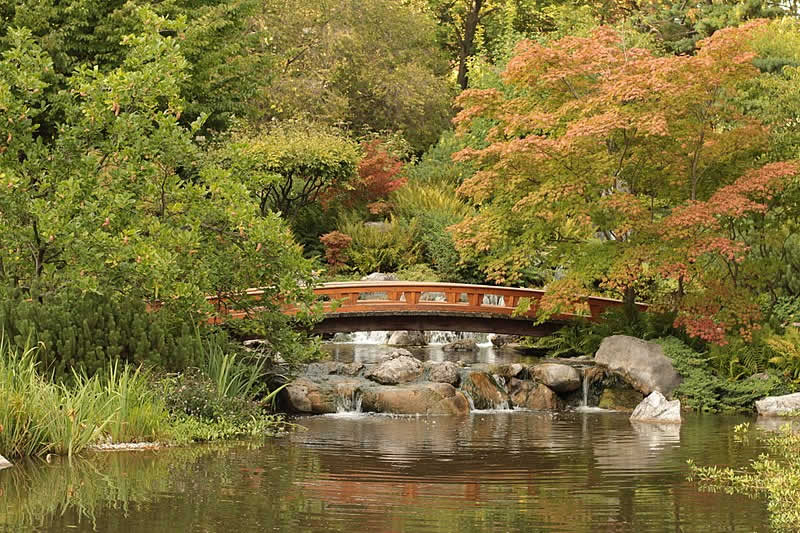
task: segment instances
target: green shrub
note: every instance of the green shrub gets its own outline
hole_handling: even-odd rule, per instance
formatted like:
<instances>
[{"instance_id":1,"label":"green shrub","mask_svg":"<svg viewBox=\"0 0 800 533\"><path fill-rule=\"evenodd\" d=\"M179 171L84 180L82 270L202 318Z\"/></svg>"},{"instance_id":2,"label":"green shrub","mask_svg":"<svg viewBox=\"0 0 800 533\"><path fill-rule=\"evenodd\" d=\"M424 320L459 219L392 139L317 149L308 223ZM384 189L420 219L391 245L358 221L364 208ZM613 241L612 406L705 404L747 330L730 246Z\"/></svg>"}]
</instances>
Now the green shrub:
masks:
<instances>
[{"instance_id":1,"label":"green shrub","mask_svg":"<svg viewBox=\"0 0 800 533\"><path fill-rule=\"evenodd\" d=\"M365 223L353 217L344 217L339 226L339 231L348 235L353 239L348 249L349 261L353 268L362 273L378 272L393 272L420 262L421 250L417 238L419 226L415 221L408 222L398 218L394 218L382 223Z\"/></svg>"},{"instance_id":2,"label":"green shrub","mask_svg":"<svg viewBox=\"0 0 800 533\"><path fill-rule=\"evenodd\" d=\"M672 337L658 340L667 356L672 360L677 371L683 378L682 384L673 392L673 396L679 398L684 406L700 411L711 412L738 412L751 411L756 400L769 395L788 392L786 385L778 377L771 375L753 376L740 380L721 377L714 372L714 366L708 354L695 351L680 340Z\"/></svg>"},{"instance_id":3,"label":"green shrub","mask_svg":"<svg viewBox=\"0 0 800 533\"><path fill-rule=\"evenodd\" d=\"M480 282L484 279L476 265L463 263L448 228L461 221L473 212L473 208L457 198L454 188L443 185L428 185L412 183L394 192L392 198L393 210L396 215L405 219L415 221L419 228L419 241L421 245L424 261L432 267L442 281Z\"/></svg>"},{"instance_id":4,"label":"green shrub","mask_svg":"<svg viewBox=\"0 0 800 533\"><path fill-rule=\"evenodd\" d=\"M73 370L90 377L116 360L135 365L145 364L176 371L196 363L200 348L194 324L169 311L148 312L144 302L134 299L109 300L94 294L62 294L28 298L20 290L0 290L0 329L5 331L9 341L20 349L32 342L40 347L35 353L42 364L41 369L57 379L70 378Z\"/></svg>"}]
</instances>

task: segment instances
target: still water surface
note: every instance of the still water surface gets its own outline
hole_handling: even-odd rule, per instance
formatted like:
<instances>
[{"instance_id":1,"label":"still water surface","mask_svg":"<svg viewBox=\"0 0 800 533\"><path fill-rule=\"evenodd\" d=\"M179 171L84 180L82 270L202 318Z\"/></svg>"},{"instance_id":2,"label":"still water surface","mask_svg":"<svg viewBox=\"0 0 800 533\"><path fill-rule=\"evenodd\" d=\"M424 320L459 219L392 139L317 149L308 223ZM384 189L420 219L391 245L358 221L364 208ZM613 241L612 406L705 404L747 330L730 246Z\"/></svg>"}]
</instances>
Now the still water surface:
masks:
<instances>
[{"instance_id":1,"label":"still water surface","mask_svg":"<svg viewBox=\"0 0 800 533\"><path fill-rule=\"evenodd\" d=\"M699 492L685 480L689 457L701 464L743 464L758 451L733 442L733 426L745 419L689 415L682 426L631 425L625 413L549 413L516 411L474 413L466 417L400 417L357 415L316 416L297 420L308 429L285 438L147 452L101 453L70 465L31 463L0 472L0 531L229 532L260 531L394 531L699 532L768 532L765 502L742 497Z\"/></svg>"}]
</instances>

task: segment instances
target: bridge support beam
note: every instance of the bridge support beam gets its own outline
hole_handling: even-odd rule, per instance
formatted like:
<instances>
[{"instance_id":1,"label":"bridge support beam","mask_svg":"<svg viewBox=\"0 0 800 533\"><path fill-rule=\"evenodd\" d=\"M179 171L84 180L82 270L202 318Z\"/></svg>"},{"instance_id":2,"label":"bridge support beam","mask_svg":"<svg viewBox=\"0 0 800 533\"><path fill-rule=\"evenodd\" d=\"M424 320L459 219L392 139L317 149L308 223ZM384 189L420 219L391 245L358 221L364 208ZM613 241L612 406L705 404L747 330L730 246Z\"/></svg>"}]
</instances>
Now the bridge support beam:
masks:
<instances>
[{"instance_id":1,"label":"bridge support beam","mask_svg":"<svg viewBox=\"0 0 800 533\"><path fill-rule=\"evenodd\" d=\"M551 322L535 325L531 320L475 314L466 316L462 314L458 316L444 314L394 313L354 313L328 314L321 322L317 323L312 332L317 334L362 331L394 331L398 330L427 331L431 330L477 332L529 336L538 337L547 336L562 327L562 323Z\"/></svg>"}]
</instances>

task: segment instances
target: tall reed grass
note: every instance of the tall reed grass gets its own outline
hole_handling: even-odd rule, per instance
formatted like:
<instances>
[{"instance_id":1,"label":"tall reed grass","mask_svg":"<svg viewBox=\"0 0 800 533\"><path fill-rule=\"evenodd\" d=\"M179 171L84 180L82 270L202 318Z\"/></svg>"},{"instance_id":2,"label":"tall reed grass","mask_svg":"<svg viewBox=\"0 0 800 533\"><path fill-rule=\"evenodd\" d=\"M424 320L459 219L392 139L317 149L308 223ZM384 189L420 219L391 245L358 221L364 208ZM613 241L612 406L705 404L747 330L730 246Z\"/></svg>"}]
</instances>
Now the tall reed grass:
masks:
<instances>
[{"instance_id":1,"label":"tall reed grass","mask_svg":"<svg viewBox=\"0 0 800 533\"><path fill-rule=\"evenodd\" d=\"M0 334L0 454L9 457L39 456L50 453L71 457L93 443L104 441L122 442L154 440L167 434L169 419L164 403L151 391L146 374L140 370L115 365L91 378L76 375L71 383L56 383L41 374L36 358L37 347L18 348L10 343L4 335Z\"/></svg>"}]
</instances>

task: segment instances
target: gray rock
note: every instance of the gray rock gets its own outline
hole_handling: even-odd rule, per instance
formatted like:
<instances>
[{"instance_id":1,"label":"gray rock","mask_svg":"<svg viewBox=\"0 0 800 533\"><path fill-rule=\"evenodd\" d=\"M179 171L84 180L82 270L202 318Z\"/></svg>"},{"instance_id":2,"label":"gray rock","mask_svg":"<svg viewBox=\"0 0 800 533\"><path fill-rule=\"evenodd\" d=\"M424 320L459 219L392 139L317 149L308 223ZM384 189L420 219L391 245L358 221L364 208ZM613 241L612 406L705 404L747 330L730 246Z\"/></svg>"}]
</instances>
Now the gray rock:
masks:
<instances>
[{"instance_id":1,"label":"gray rock","mask_svg":"<svg viewBox=\"0 0 800 533\"><path fill-rule=\"evenodd\" d=\"M444 383L423 382L408 385L396 386L378 386L365 390L362 397L362 410L369 412L374 412L400 414L469 414L469 404L465 396L451 385Z\"/></svg>"},{"instance_id":2,"label":"gray rock","mask_svg":"<svg viewBox=\"0 0 800 533\"><path fill-rule=\"evenodd\" d=\"M13 466L13 464L2 456L1 454L0 456L0 470Z\"/></svg>"},{"instance_id":3,"label":"gray rock","mask_svg":"<svg viewBox=\"0 0 800 533\"><path fill-rule=\"evenodd\" d=\"M361 281L396 281L398 280L397 276L393 273L387 273L373 272L361 278Z\"/></svg>"},{"instance_id":4,"label":"gray rock","mask_svg":"<svg viewBox=\"0 0 800 533\"><path fill-rule=\"evenodd\" d=\"M461 339L445 345L441 348L445 352L472 352L480 350L475 340L471 339Z\"/></svg>"},{"instance_id":5,"label":"gray rock","mask_svg":"<svg viewBox=\"0 0 800 533\"><path fill-rule=\"evenodd\" d=\"M764 416L783 416L800 415L800 393L795 393L786 395L766 397L755 402L756 408L759 415Z\"/></svg>"},{"instance_id":6,"label":"gray rock","mask_svg":"<svg viewBox=\"0 0 800 533\"><path fill-rule=\"evenodd\" d=\"M544 384L558 393L565 393L577 390L581 387L581 377L579 372L575 368L566 365L550 363L545 363L534 366L532 370L533 376Z\"/></svg>"},{"instance_id":7,"label":"gray rock","mask_svg":"<svg viewBox=\"0 0 800 533\"><path fill-rule=\"evenodd\" d=\"M619 373L635 388L646 395L656 391L668 396L681 382L681 377L674 368L670 359L664 355L663 350L660 345L632 337L620 335L604 338L594 360Z\"/></svg>"},{"instance_id":8,"label":"gray rock","mask_svg":"<svg viewBox=\"0 0 800 533\"><path fill-rule=\"evenodd\" d=\"M390 337L388 343L389 345L414 346L423 346L427 344L424 332L420 331L394 331Z\"/></svg>"},{"instance_id":9,"label":"gray rock","mask_svg":"<svg viewBox=\"0 0 800 533\"><path fill-rule=\"evenodd\" d=\"M460 379L460 367L455 363L447 361L443 362L431 362L429 361L425 363L425 367L429 369L428 379L433 382L447 383L452 385L457 386Z\"/></svg>"},{"instance_id":10,"label":"gray rock","mask_svg":"<svg viewBox=\"0 0 800 533\"><path fill-rule=\"evenodd\" d=\"M361 363L355 362L347 364L347 363L332 361L324 361L326 362L312 363L307 366L305 372L308 375L329 375L333 374L353 376L357 375L365 366Z\"/></svg>"},{"instance_id":11,"label":"gray rock","mask_svg":"<svg viewBox=\"0 0 800 533\"><path fill-rule=\"evenodd\" d=\"M634 410L630 418L633 421L667 423L681 423L680 406L680 400L675 400L669 401L658 391L654 391L643 400Z\"/></svg>"},{"instance_id":12,"label":"gray rock","mask_svg":"<svg viewBox=\"0 0 800 533\"><path fill-rule=\"evenodd\" d=\"M511 343L517 343L521 340L521 336L509 335L505 335L501 334L493 336L490 340L492 344L496 347L501 347Z\"/></svg>"},{"instance_id":13,"label":"gray rock","mask_svg":"<svg viewBox=\"0 0 800 533\"><path fill-rule=\"evenodd\" d=\"M396 348L378 357L377 362L380 363L402 356L413 357L412 352L403 348Z\"/></svg>"},{"instance_id":14,"label":"gray rock","mask_svg":"<svg viewBox=\"0 0 800 533\"><path fill-rule=\"evenodd\" d=\"M369 379L385 385L392 385L414 381L422 375L423 369L423 365L418 359L404 355L385 360L365 373L365 377Z\"/></svg>"}]
</instances>

